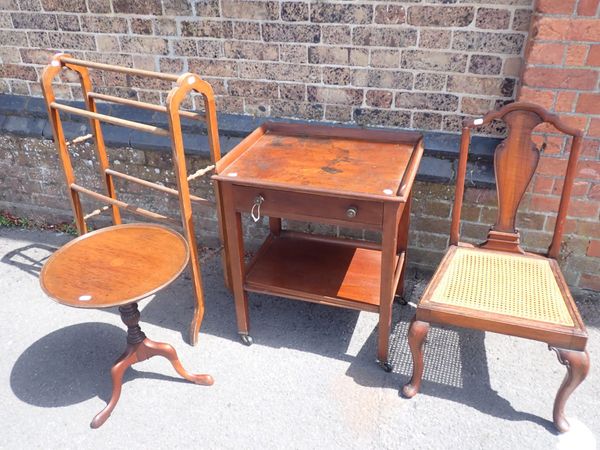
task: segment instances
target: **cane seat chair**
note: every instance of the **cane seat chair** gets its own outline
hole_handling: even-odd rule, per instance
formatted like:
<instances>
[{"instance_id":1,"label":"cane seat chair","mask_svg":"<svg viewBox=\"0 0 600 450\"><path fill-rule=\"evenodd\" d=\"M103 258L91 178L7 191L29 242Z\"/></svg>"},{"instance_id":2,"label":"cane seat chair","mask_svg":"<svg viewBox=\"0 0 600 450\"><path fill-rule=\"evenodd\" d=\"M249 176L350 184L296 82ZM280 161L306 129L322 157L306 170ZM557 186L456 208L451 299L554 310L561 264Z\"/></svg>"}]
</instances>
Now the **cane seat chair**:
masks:
<instances>
[{"instance_id":1,"label":"cane seat chair","mask_svg":"<svg viewBox=\"0 0 600 450\"><path fill-rule=\"evenodd\" d=\"M206 120L213 163L220 157L214 98L211 86L195 74L188 73L178 76L121 67L75 59L66 54L56 54L43 72L41 82L55 143L63 169L79 236L59 249L47 260L40 274L41 287L50 298L64 305L81 308L101 308L118 307L122 320L128 327L126 349L111 369L113 387L110 402L90 422L93 429L105 423L119 400L124 372L133 364L157 355L167 358L182 377L197 384L211 385L213 381L211 375L191 374L183 368L173 347L168 344L155 342L147 338L139 326L140 315L137 302L170 284L190 263L197 301L191 328L191 341L195 343L204 311L199 262L192 218L191 201L207 205L213 205L207 200L190 195L188 181L207 172L212 166L187 176L180 117ZM171 138L174 170L177 183L177 190L110 169L100 124L101 121ZM167 96L167 107L93 92L88 68L103 70L176 83ZM125 202L117 198L114 183L114 177L179 197L181 221ZM78 184L71 161L70 146L80 143L90 138L94 139L97 159L106 194L102 194ZM168 115L169 125L167 129L98 113L95 99L162 112ZM64 69L73 71L79 76L86 109L77 108L56 101L53 89L53 81ZM90 121L91 134L66 142L59 112L87 117ZM161 222L182 226L185 236L162 224L144 223L121 224L121 212L137 214ZM180 110L181 103L192 91L204 96L205 114ZM111 212L114 225L89 232L86 220L108 208ZM81 194L110 205L84 216Z\"/></svg>"},{"instance_id":2,"label":"cane seat chair","mask_svg":"<svg viewBox=\"0 0 600 450\"><path fill-rule=\"evenodd\" d=\"M586 377L589 367L589 356L586 349L587 332L556 260L559 253L571 192L582 141L582 133L562 123L558 117L533 104L527 103L512 103L479 119L465 121L463 126L449 248L418 304L408 332L408 339L413 359L413 373L410 382L403 387L403 394L410 398L418 393L422 381L424 344L431 322L500 333L544 342L557 353L559 361L567 367L567 375L555 398L553 420L558 431L567 431L569 426L564 414L565 403L572 392ZM538 165L540 151L531 140L532 130L541 123L548 123L573 138L554 232L548 252L544 255L526 252L521 248L519 232L515 227L517 209ZM498 201L497 220L488 233L487 240L479 245L470 245L459 241L459 228L471 128L488 124L494 120L502 120L508 126L508 135L495 150L494 159Z\"/></svg>"}]
</instances>

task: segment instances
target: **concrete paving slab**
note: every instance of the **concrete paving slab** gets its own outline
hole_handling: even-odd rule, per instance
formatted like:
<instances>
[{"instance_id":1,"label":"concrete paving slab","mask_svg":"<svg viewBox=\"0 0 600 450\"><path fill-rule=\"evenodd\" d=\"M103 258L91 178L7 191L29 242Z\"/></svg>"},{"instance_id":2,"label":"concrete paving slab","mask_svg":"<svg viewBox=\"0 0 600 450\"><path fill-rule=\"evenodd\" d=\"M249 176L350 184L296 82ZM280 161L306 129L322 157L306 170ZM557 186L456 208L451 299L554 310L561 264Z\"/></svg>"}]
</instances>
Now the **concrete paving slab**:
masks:
<instances>
[{"instance_id":1,"label":"concrete paving slab","mask_svg":"<svg viewBox=\"0 0 600 450\"><path fill-rule=\"evenodd\" d=\"M143 329L151 339L172 343L187 369L212 374L216 382L211 388L181 382L166 360L154 359L138 364L126 374L122 396L111 418L98 430L89 429L90 420L105 404L112 390L108 370L124 347L124 329L116 310L81 310L64 307L49 300L38 286L38 273L45 257L72 237L55 233L0 228L0 351L0 430L0 449L135 448L250 448L338 448L353 449L376 448L596 448L600 427L600 382L593 363L600 358L600 297L592 294L577 297L590 336L589 349L593 367L585 383L575 392L566 408L573 430L559 436L550 423L553 399L566 370L543 344L494 334L449 328L432 328L426 353L426 372L421 394L409 401L400 396L400 388L408 379L412 368L405 334L415 306L394 305L394 328L390 346L394 372L385 374L375 363L377 315L259 295L250 295L250 315L255 345L246 348L237 338L232 297L223 285L219 255L207 251L202 267L206 291L206 312L198 346L192 347L185 341L193 307L192 286L187 275L141 304ZM409 274L410 301L416 303L428 280L417 273Z\"/></svg>"}]
</instances>

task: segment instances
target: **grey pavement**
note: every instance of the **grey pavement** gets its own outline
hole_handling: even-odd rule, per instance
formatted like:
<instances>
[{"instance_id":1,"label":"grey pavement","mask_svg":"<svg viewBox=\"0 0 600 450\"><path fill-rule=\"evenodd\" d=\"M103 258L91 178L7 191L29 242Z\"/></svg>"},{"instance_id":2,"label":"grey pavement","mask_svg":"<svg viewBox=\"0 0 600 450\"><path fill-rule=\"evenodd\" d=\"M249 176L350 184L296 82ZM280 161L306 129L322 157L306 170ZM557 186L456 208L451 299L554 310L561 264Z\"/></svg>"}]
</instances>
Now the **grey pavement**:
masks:
<instances>
[{"instance_id":1,"label":"grey pavement","mask_svg":"<svg viewBox=\"0 0 600 450\"><path fill-rule=\"evenodd\" d=\"M89 429L90 420L105 404L111 392L109 369L124 347L124 329L116 310L78 310L55 304L43 294L38 284L38 273L45 256L72 237L55 233L0 228L0 449L37 448L130 448L134 449L183 448L252 449L275 448L545 448L595 448L600 434L600 381L594 363L600 359L600 298L590 293L577 298L590 335L589 350L593 366L585 383L575 392L566 408L573 430L560 436L550 423L553 399L566 370L543 344L494 334L448 328L432 328L426 352L426 372L421 394L409 401L401 397L400 388L409 378L411 363L405 334L415 306L394 305L394 327L391 342L392 373L385 373L375 364L377 315L259 295L250 295L250 314L254 346L244 347L237 338L232 297L223 285L219 255L205 252L202 267L206 292L206 313L197 347L187 345L187 330L193 308L192 283L185 276L140 305L144 332L152 339L172 343L188 370L212 374L216 382L211 388L181 382L166 360L155 358L138 364L126 374L121 399L109 420L98 430ZM426 277L411 271L409 278L410 301L414 304L426 285Z\"/></svg>"}]
</instances>

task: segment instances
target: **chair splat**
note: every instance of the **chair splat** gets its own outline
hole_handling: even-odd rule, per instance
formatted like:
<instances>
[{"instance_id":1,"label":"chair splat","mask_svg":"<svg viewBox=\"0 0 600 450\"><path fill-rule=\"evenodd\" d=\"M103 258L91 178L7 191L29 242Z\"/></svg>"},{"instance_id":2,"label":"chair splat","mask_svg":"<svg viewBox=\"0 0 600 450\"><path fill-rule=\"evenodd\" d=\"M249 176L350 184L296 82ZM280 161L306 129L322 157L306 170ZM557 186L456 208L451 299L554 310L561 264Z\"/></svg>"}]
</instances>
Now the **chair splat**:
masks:
<instances>
[{"instance_id":1,"label":"chair splat","mask_svg":"<svg viewBox=\"0 0 600 450\"><path fill-rule=\"evenodd\" d=\"M518 207L538 165L540 152L531 139L533 129L543 121L541 117L533 111L510 111L503 119L509 130L508 136L497 146L494 157L494 162L498 201L498 214L496 222L492 227L485 242L481 247L523 253L520 244L519 232L515 227L515 221Z\"/></svg>"},{"instance_id":2,"label":"chair splat","mask_svg":"<svg viewBox=\"0 0 600 450\"><path fill-rule=\"evenodd\" d=\"M559 252L577 161L581 150L582 132L562 122L558 116L535 104L523 102L515 102L487 114L482 118L466 120L463 125L459 163L457 173L456 197L453 210L450 243L456 246L459 242L460 217L470 139L471 129L488 124L495 120L501 120L507 125L508 135L495 150L494 161L498 203L498 212L495 224L491 227L486 240L480 247L491 250L497 250L523 254L525 250L521 249L519 231L514 227L518 208L538 166L541 152L532 141L532 133L537 126L543 123L551 124L556 130L573 137L563 189L551 246L548 251L548 256L556 258Z\"/></svg>"}]
</instances>

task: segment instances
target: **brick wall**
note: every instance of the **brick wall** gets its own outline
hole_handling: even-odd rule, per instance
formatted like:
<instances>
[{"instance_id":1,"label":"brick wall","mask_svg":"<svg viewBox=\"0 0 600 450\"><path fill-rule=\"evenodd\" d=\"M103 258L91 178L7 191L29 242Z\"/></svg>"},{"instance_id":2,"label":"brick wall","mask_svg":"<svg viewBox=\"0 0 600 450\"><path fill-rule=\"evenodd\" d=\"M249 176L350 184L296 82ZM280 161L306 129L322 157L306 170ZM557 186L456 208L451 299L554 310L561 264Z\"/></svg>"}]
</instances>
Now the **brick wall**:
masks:
<instances>
[{"instance_id":1,"label":"brick wall","mask_svg":"<svg viewBox=\"0 0 600 450\"><path fill-rule=\"evenodd\" d=\"M0 136L0 172L6 175L0 178L0 210L24 217L37 224L72 223L72 215L61 168L53 142L49 140L5 134ZM420 269L433 270L447 249L455 185L417 181L414 190L409 246L409 264ZM167 151L113 147L108 149L109 158L116 169L141 178L176 188L170 155ZM472 242L482 242L494 218L495 191L489 189L467 188L463 210L462 238ZM117 197L122 200L176 218L179 211L177 199L150 189L116 179ZM73 163L78 183L102 193L102 186L93 145L86 143L72 146ZM194 218L199 244L214 247L219 245L216 211L212 208L194 206ZM294 230L363 239L377 240L379 236L374 232L310 223L288 221L283 225ZM257 248L269 231L266 219L256 224L245 214L244 229L247 247L252 250ZM193 180L190 184L191 191L196 195L214 200L214 192L207 176ZM209 163L206 155L187 155L188 172L204 167ZM94 228L108 225L110 221L109 211L91 219L88 223ZM84 196L82 200L86 214L103 205ZM525 226L535 219L535 215L524 214L519 218L518 225ZM124 219L140 221L140 217L124 213Z\"/></svg>"},{"instance_id":2,"label":"brick wall","mask_svg":"<svg viewBox=\"0 0 600 450\"><path fill-rule=\"evenodd\" d=\"M182 0L0 0L0 92L40 96L37 77L52 51L64 50L83 58L147 69L172 72L193 71L205 76L218 92L218 108L225 112L358 123L362 125L382 125L431 130L458 131L463 114L479 114L513 98L529 24L532 0L506 0L497 5L494 1L433 2L360 1ZM133 90L134 78L111 75L94 79L97 91L112 92L148 101L161 101L155 85ZM58 92L62 98L79 99L77 85L64 85Z\"/></svg>"},{"instance_id":3,"label":"brick wall","mask_svg":"<svg viewBox=\"0 0 600 450\"><path fill-rule=\"evenodd\" d=\"M72 215L55 146L50 140L5 134L0 136L0 172L6 175L0 178L0 209L39 223L71 223ZM413 203L409 244L409 265L430 271L437 266L447 248L454 195L454 184L417 181L413 189ZM598 220L582 220L568 229L560 261L562 270L571 286L599 290L592 284L586 284L588 278L597 275L598 258L590 255L590 251L597 251L598 239L590 241L589 236L598 236ZM169 151L151 150L114 147L107 150L115 169L155 182L176 188ZM496 193L493 189L468 187L465 192L461 226L461 240L476 243L482 242L496 217ZM521 211L517 218L517 223L528 250L543 252L547 250L553 218L551 213L529 207ZM136 185L116 180L118 199L176 218L179 210L176 199ZM80 184L103 191L92 144L87 143L74 146L72 150L75 170ZM194 207L194 216L199 244L213 247L218 245L218 233L216 213L212 208ZM374 232L290 221L285 226L295 230L374 240L380 237ZM256 224L246 216L244 226L246 243L251 250L256 249L269 230L266 221ZM190 185L193 194L214 200L214 193L207 177L193 180ZM206 155L187 155L189 173L209 164ZM90 220L92 227L106 226L110 221L110 215L105 213ZM103 205L84 198L84 211L89 212ZM138 216L124 214L127 220L140 220Z\"/></svg>"},{"instance_id":4,"label":"brick wall","mask_svg":"<svg viewBox=\"0 0 600 450\"><path fill-rule=\"evenodd\" d=\"M53 50L67 50L79 57L149 69L178 72L191 69L204 75L216 88L220 112L313 119L456 132L463 116L482 113L514 98L531 100L557 112L588 133L574 193L560 264L570 286L600 290L600 161L600 122L598 91L600 52L597 0L540 1L536 4L533 32L528 38L531 0L443 2L281 1L89 0L0 0L0 92L40 96L37 77ZM47 140L9 135L0 138L0 169L6 176L0 178L0 209L51 221L67 220L71 217L52 145ZM539 145L546 144L538 173L523 203L517 223L527 249L544 252L550 240L566 156L563 140L547 130L536 139ZM416 184L409 258L411 264L431 269L438 263L447 244L454 186L420 181ZM480 242L496 217L495 190L467 187L463 211L462 236L466 241ZM173 180L166 154L151 150L112 148L111 155L135 174L151 180ZM164 100L163 84L134 88L135 79L108 75L94 78L97 90L155 102ZM163 212L174 212L176 204L130 186L120 186L120 197ZM196 210L196 222L202 244L216 245L216 219L213 210ZM80 168L86 182L97 183L89 145L76 148L82 157ZM289 227L368 238L373 236L357 231L290 223ZM62 98L78 99L79 90L67 81L56 90ZM265 230L249 224L247 239L255 244ZM211 196L210 186L203 180L192 187L197 194ZM201 156L189 156L190 171L205 165L206 159Z\"/></svg>"},{"instance_id":5,"label":"brick wall","mask_svg":"<svg viewBox=\"0 0 600 450\"><path fill-rule=\"evenodd\" d=\"M598 89L600 78L600 25L598 0L563 0L559 1L539 0L536 5L531 35L527 50L521 88L518 99L532 101L560 114L561 118L568 123L583 130L587 134L572 197L567 225L567 240L573 247L566 250L569 266L568 282L579 287L600 290L600 96ZM547 132L538 136L538 144L546 144L530 194L525 200L525 207L541 216L546 216L543 226L533 227L529 233L537 240L548 240L554 224L554 216L551 212L557 208L570 143L549 130L543 130Z\"/></svg>"}]
</instances>

